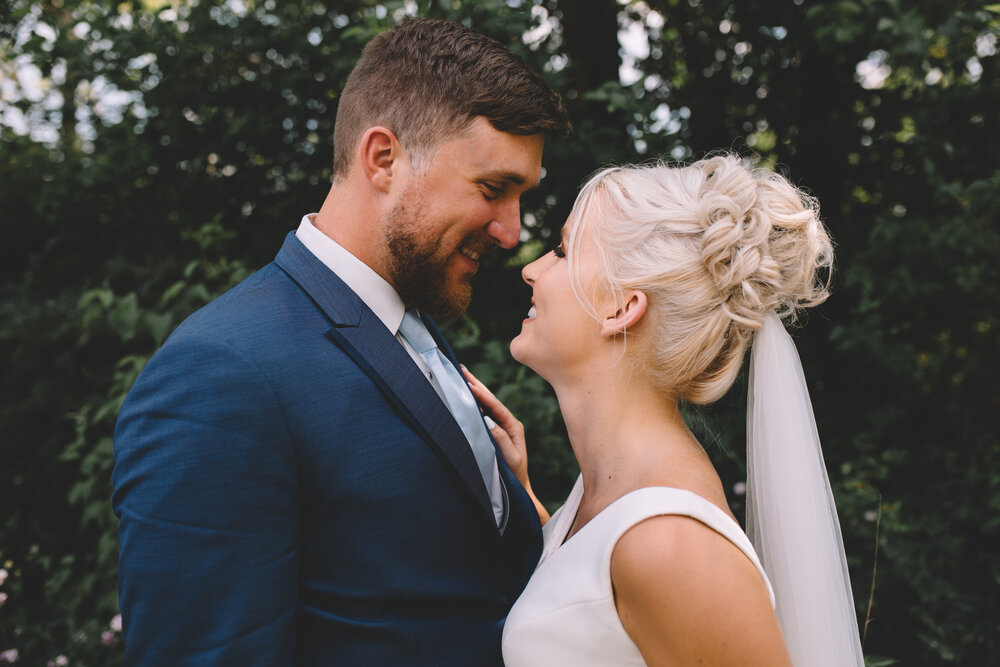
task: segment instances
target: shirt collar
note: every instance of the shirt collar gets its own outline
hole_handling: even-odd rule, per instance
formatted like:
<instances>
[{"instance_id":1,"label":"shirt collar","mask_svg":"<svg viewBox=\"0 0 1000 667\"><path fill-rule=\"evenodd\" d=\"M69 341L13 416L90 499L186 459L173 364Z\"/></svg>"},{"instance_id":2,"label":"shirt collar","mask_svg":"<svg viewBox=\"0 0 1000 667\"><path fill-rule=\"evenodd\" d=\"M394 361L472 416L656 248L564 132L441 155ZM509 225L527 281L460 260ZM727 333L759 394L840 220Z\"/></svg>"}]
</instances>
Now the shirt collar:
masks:
<instances>
[{"instance_id":1,"label":"shirt collar","mask_svg":"<svg viewBox=\"0 0 1000 667\"><path fill-rule=\"evenodd\" d=\"M405 312L405 305L395 289L374 270L314 226L313 221L316 213L304 215L296 232L296 237L315 256L341 279L351 290L355 292L383 323L391 333L396 334Z\"/></svg>"}]
</instances>

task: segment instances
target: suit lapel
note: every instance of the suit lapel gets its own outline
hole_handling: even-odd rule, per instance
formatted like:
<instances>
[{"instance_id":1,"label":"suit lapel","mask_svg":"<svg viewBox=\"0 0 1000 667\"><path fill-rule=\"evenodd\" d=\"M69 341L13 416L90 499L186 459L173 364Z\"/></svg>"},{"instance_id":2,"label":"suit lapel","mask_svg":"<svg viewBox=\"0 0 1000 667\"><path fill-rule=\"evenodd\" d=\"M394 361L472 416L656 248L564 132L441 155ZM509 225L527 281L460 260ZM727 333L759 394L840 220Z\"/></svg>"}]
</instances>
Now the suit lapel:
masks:
<instances>
[{"instance_id":1,"label":"suit lapel","mask_svg":"<svg viewBox=\"0 0 1000 667\"><path fill-rule=\"evenodd\" d=\"M334 325L325 335L340 347L372 380L413 426L415 430L457 476L493 523L493 514L487 491L470 446L455 419L405 350L379 319L352 290L305 248L291 232L287 237L275 261L314 301ZM440 333L434 327L433 331L440 343Z\"/></svg>"}]
</instances>

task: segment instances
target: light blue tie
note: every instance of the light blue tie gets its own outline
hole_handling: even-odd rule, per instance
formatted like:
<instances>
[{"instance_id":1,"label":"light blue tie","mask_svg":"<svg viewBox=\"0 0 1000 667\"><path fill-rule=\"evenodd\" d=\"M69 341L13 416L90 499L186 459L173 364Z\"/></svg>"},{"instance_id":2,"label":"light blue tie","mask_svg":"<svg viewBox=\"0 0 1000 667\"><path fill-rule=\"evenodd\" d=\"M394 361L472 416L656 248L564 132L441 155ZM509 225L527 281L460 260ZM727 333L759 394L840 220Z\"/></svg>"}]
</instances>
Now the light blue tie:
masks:
<instances>
[{"instance_id":1,"label":"light blue tie","mask_svg":"<svg viewBox=\"0 0 1000 667\"><path fill-rule=\"evenodd\" d=\"M488 492L493 488L493 479L496 462L496 454L478 407L470 390L454 365L438 348L431 335L417 314L411 310L407 310L399 328L399 332L427 363L445 398L447 406L461 428L470 444Z\"/></svg>"}]
</instances>

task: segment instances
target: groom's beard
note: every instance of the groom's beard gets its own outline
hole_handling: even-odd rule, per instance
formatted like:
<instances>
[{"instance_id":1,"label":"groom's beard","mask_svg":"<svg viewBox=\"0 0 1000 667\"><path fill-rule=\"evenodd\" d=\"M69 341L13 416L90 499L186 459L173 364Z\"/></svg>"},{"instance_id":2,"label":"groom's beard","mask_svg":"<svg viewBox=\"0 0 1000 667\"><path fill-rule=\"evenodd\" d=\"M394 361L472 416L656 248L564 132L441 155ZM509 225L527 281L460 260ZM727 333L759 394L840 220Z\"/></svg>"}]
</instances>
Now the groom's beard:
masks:
<instances>
[{"instance_id":1,"label":"groom's beard","mask_svg":"<svg viewBox=\"0 0 1000 667\"><path fill-rule=\"evenodd\" d=\"M464 313L471 300L471 275L458 281L448 282L448 265L458 246L451 248L444 246L440 235L428 236L426 229L431 226L425 218L426 204L422 197L412 189L401 197L400 202L387 214L385 230L390 259L389 269L394 286L408 308L416 307L435 318L451 317ZM462 239L459 246L469 240Z\"/></svg>"}]
</instances>

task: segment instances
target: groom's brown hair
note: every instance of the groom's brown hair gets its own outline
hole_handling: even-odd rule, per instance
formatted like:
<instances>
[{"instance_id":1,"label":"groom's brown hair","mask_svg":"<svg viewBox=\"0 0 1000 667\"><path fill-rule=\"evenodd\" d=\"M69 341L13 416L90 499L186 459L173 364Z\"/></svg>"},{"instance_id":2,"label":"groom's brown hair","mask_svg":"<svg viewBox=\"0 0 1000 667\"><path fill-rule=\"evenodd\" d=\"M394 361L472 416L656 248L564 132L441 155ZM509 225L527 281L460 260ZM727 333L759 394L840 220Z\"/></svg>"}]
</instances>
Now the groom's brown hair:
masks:
<instances>
[{"instance_id":1,"label":"groom's brown hair","mask_svg":"<svg viewBox=\"0 0 1000 667\"><path fill-rule=\"evenodd\" d=\"M377 36L367 44L346 83L338 105L334 134L334 179L347 174L357 141L367 128L379 125L391 129L419 169L442 140L465 129L476 116L483 116L499 131L520 135L540 134L565 136L571 127L560 96L552 91L539 74L499 42L451 21L436 19L408 19L399 26Z\"/></svg>"}]
</instances>

